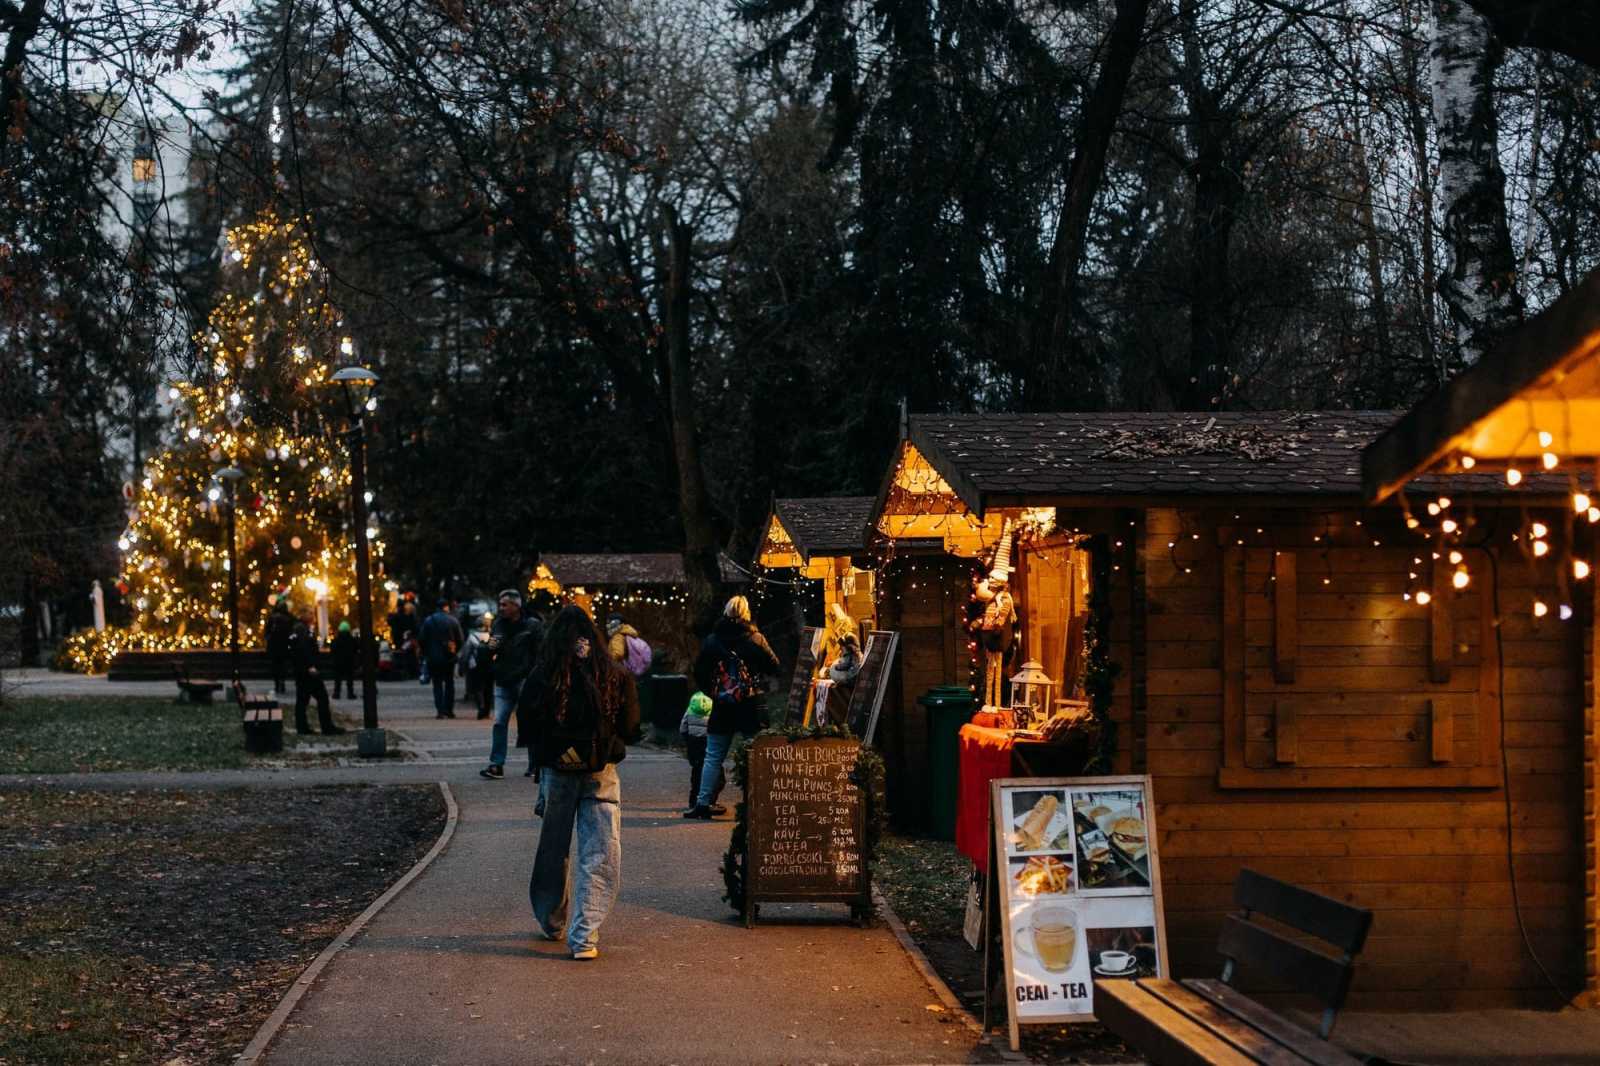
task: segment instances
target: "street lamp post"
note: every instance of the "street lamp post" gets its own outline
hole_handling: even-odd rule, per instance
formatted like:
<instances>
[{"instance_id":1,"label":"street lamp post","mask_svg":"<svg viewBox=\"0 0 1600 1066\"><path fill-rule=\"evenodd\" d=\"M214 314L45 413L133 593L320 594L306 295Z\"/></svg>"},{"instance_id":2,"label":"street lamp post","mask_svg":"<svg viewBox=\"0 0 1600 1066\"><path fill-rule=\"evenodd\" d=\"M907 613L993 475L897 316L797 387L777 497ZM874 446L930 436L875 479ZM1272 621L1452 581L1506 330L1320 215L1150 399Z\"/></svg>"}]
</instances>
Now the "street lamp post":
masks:
<instances>
[{"instance_id":1,"label":"street lamp post","mask_svg":"<svg viewBox=\"0 0 1600 1066\"><path fill-rule=\"evenodd\" d=\"M351 452L353 509L355 522L358 611L362 634L360 649L363 685L363 727L357 734L358 754L375 758L386 754L386 737L377 720L377 651L372 605L365 468L365 438L364 417L370 401L365 395L379 380L375 373L361 366L347 366L335 372L330 379L339 383L344 396L349 425L346 434Z\"/></svg>"},{"instance_id":2,"label":"street lamp post","mask_svg":"<svg viewBox=\"0 0 1600 1066\"><path fill-rule=\"evenodd\" d=\"M227 498L226 505L228 587L229 605L229 628L230 666L232 681L236 684L240 681L238 607L238 573L236 553L236 484L244 475L244 471L230 464L216 472L215 477L225 488Z\"/></svg>"}]
</instances>

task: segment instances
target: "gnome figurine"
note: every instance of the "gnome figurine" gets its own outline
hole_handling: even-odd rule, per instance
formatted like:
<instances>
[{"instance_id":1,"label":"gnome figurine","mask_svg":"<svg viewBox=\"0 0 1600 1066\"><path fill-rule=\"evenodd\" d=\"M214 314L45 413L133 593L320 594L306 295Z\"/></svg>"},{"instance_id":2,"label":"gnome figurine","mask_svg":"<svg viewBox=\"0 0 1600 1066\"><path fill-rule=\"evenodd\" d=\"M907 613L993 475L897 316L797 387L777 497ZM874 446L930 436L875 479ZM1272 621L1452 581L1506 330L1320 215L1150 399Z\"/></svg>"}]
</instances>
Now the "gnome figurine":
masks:
<instances>
[{"instance_id":1,"label":"gnome figurine","mask_svg":"<svg viewBox=\"0 0 1600 1066\"><path fill-rule=\"evenodd\" d=\"M1003 528L989 575L977 584L976 595L985 605L976 625L978 641L984 653L984 683L983 706L997 708L1002 706L1004 659L1012 641L1017 617L1013 599L1008 589L1012 532L1008 521Z\"/></svg>"}]
</instances>

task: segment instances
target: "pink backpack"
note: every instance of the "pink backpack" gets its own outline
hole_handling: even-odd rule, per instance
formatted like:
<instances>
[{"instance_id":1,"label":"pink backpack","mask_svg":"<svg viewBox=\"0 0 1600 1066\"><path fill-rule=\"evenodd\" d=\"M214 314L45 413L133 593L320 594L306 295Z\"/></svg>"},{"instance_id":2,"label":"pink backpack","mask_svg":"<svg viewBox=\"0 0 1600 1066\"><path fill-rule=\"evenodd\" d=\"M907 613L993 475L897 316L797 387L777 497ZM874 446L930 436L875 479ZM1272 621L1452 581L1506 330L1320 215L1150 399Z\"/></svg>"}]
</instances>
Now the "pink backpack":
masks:
<instances>
[{"instance_id":1,"label":"pink backpack","mask_svg":"<svg viewBox=\"0 0 1600 1066\"><path fill-rule=\"evenodd\" d=\"M625 634L625 648L624 665L636 678L641 677L649 670L653 660L653 653L648 643L639 637Z\"/></svg>"}]
</instances>

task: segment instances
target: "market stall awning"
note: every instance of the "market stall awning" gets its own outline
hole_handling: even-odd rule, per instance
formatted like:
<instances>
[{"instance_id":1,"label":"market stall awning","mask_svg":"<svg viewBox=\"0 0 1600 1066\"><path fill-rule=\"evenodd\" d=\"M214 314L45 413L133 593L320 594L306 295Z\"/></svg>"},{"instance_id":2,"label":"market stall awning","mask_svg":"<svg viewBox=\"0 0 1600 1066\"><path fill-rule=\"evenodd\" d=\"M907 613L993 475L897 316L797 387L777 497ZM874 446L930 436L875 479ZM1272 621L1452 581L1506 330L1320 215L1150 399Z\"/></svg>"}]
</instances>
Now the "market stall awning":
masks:
<instances>
[{"instance_id":1,"label":"market stall awning","mask_svg":"<svg viewBox=\"0 0 1600 1066\"><path fill-rule=\"evenodd\" d=\"M1367 502L1378 502L1394 494L1418 474L1511 466L1540 470L1545 452L1560 460L1600 458L1600 280L1599 269L1533 319L1510 333L1479 362L1415 407L1368 446L1362 454L1362 484Z\"/></svg>"},{"instance_id":2,"label":"market stall awning","mask_svg":"<svg viewBox=\"0 0 1600 1066\"><path fill-rule=\"evenodd\" d=\"M539 563L540 577L560 587L589 587L679 586L688 582L683 556L678 553L542 553ZM723 581L734 584L746 580L745 574L725 555L719 555Z\"/></svg>"}]
</instances>

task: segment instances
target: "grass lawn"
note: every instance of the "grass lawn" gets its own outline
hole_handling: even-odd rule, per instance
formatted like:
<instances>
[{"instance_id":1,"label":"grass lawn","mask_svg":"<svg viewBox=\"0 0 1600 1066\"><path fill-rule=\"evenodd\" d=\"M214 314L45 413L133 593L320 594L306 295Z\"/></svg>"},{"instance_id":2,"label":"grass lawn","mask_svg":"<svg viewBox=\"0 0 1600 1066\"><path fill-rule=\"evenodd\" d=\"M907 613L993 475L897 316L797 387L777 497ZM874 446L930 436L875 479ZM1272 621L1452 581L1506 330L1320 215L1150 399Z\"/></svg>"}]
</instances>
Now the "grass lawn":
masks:
<instances>
[{"instance_id":1,"label":"grass lawn","mask_svg":"<svg viewBox=\"0 0 1600 1066\"><path fill-rule=\"evenodd\" d=\"M951 843L886 834L879 844L879 857L873 873L878 886L938 974L975 1017L983 1016L983 953L969 948L961 933L971 864ZM1036 1060L1054 1063L1140 1063L1143 1059L1098 1024L1024 1026L1022 1030L1022 1050ZM1002 1000L991 1005L991 1023L998 1023L1001 1041L1005 1038L1006 1006Z\"/></svg>"},{"instance_id":2,"label":"grass lawn","mask_svg":"<svg viewBox=\"0 0 1600 1066\"><path fill-rule=\"evenodd\" d=\"M432 786L203 791L0 789L0 1064L30 1066L224 1064L234 1059L301 970L350 921L429 848L444 824L443 801Z\"/></svg>"},{"instance_id":3,"label":"grass lawn","mask_svg":"<svg viewBox=\"0 0 1600 1066\"><path fill-rule=\"evenodd\" d=\"M0 705L0 774L102 771L230 769L264 764L264 760L306 762L326 761L334 739L324 746L317 736L300 737L292 727L292 704L284 709L291 720L286 728L284 753L261 757L246 754L238 711L232 703L209 705L178 704L167 698L108 696L64 698L38 697L10 698ZM353 737L344 737L338 747L353 748Z\"/></svg>"}]
</instances>

